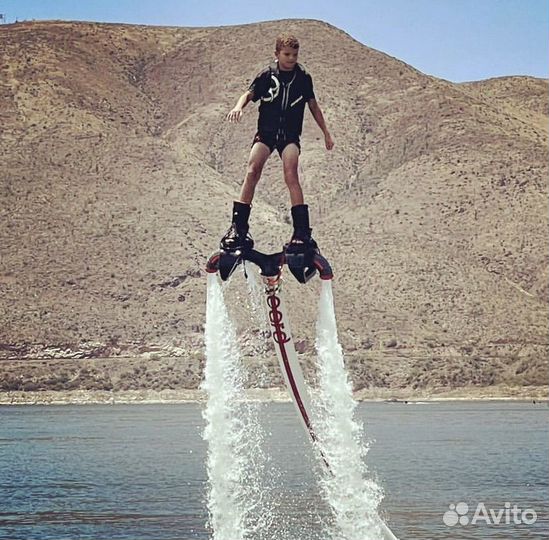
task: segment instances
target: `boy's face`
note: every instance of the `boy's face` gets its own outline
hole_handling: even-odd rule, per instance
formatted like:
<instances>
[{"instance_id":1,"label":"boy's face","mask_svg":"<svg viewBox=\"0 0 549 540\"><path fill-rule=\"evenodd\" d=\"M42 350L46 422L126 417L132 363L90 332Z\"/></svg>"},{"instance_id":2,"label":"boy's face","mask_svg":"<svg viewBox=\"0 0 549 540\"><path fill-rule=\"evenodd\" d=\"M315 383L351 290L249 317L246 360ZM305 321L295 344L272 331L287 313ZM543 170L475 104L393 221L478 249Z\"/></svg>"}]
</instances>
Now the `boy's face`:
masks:
<instances>
[{"instance_id":1,"label":"boy's face","mask_svg":"<svg viewBox=\"0 0 549 540\"><path fill-rule=\"evenodd\" d=\"M276 58L278 59L279 67L281 70L288 71L293 70L297 62L299 50L286 46L279 51L275 51Z\"/></svg>"}]
</instances>

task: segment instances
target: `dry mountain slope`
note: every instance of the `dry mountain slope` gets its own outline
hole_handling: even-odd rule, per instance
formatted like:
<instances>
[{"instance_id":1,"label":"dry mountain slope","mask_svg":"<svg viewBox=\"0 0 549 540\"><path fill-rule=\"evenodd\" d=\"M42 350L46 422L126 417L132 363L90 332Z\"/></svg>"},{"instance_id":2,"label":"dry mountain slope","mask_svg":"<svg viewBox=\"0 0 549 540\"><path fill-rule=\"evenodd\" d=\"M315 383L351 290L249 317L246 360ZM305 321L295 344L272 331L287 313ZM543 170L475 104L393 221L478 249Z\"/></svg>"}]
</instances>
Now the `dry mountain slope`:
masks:
<instances>
[{"instance_id":1,"label":"dry mountain slope","mask_svg":"<svg viewBox=\"0 0 549 540\"><path fill-rule=\"evenodd\" d=\"M291 20L221 28L162 28L84 23L45 22L7 25L0 28L3 166L0 235L1 346L4 358L41 355L49 346L96 356L134 355L164 347L164 354L183 354L190 372L178 383L195 385L201 364L204 314L204 261L226 227L230 203L240 184L257 117L250 106L240 126L228 125L223 117L257 72L270 59L274 38L281 29L293 30L302 40L301 62L313 73L316 93L337 144L332 153L324 151L320 133L309 114L305 120L301 174L318 241L334 265L340 334L356 386L411 387L546 383L547 323L547 80L515 77L457 85L425 75L402 62L362 45L326 22ZM252 228L258 247L275 248L289 235L288 200L276 154L268 164L253 207ZM313 349L316 285L301 288L289 281L287 288L291 303L303 305L302 319L294 323L308 367ZM272 362L251 364L264 385L280 383ZM239 309L242 332L250 338L245 310ZM338 50L338 63L327 63L325 50ZM228 295L239 296L239 284L230 285Z\"/></svg>"}]
</instances>

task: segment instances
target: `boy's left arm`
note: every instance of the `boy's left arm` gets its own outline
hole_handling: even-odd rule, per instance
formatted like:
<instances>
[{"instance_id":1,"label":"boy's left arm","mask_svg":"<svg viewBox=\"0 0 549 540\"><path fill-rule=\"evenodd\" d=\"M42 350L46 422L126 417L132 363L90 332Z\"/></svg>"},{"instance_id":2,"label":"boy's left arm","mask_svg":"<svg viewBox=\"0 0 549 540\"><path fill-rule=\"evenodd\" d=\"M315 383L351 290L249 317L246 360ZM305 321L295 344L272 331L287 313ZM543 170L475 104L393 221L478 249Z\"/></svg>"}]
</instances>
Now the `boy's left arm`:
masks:
<instances>
[{"instance_id":1,"label":"boy's left arm","mask_svg":"<svg viewBox=\"0 0 549 540\"><path fill-rule=\"evenodd\" d=\"M325 139L325 143L326 149L330 150L334 147L334 142L326 126L324 118L321 110L315 98L313 98L308 100L308 105L311 112L316 122L322 131L324 135Z\"/></svg>"}]
</instances>

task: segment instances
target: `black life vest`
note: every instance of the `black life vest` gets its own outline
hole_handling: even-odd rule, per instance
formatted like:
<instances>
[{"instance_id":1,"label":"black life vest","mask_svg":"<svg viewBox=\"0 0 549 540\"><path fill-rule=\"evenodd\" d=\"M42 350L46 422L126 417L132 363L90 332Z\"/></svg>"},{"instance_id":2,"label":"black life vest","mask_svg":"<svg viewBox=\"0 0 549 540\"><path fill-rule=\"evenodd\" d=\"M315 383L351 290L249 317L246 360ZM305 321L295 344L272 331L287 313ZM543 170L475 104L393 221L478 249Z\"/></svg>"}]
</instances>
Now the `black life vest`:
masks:
<instances>
[{"instance_id":1,"label":"black life vest","mask_svg":"<svg viewBox=\"0 0 549 540\"><path fill-rule=\"evenodd\" d=\"M257 89L260 93L261 103L259 109L258 130L267 133L280 132L297 136L301 135L305 104L314 96L311 77L300 64L296 64L290 79L285 82L281 75L277 62L273 62L258 75L260 82Z\"/></svg>"}]
</instances>

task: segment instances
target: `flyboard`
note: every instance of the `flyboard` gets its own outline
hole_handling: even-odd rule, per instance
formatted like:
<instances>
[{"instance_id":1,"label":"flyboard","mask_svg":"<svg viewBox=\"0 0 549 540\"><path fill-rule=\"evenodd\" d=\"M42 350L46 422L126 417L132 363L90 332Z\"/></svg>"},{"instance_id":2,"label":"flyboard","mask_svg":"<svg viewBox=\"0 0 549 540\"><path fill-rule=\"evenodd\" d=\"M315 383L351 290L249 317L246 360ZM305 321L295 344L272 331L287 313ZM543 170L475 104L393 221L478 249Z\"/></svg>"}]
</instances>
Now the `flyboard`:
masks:
<instances>
[{"instance_id":1,"label":"flyboard","mask_svg":"<svg viewBox=\"0 0 549 540\"><path fill-rule=\"evenodd\" d=\"M282 293L282 271L285 263L299 283L305 283L318 273L321 279L328 280L333 278L332 270L328 262L317 250L296 254L289 254L284 251L271 254L265 254L253 249L245 252L230 252L220 251L213 254L208 261L206 271L210 273L218 272L223 281L227 281L239 265L250 262L258 266L265 286L265 300L267 305L269 322L271 327L271 335L286 385L304 428L314 443L317 439L311 419L311 401L304 379L303 373L298 360ZM322 454L323 462L329 467L325 458Z\"/></svg>"},{"instance_id":2,"label":"flyboard","mask_svg":"<svg viewBox=\"0 0 549 540\"><path fill-rule=\"evenodd\" d=\"M284 250L269 255L252 249L244 252L217 251L209 259L206 266L207 273L218 273L223 281L227 281L239 265L248 262L258 265L265 288L265 300L267 305L271 334L284 380L302 423L313 444L317 439L311 417L311 400L304 379L303 373L298 360L282 293L282 273L284 265L288 266L289 270L300 283L306 283L318 273L321 280L333 280L333 273L330 265L317 249L307 251L303 253L288 253ZM384 540L397 540L397 538L380 517L379 522ZM333 474L325 456L315 443L315 448L319 453L328 471Z\"/></svg>"}]
</instances>

